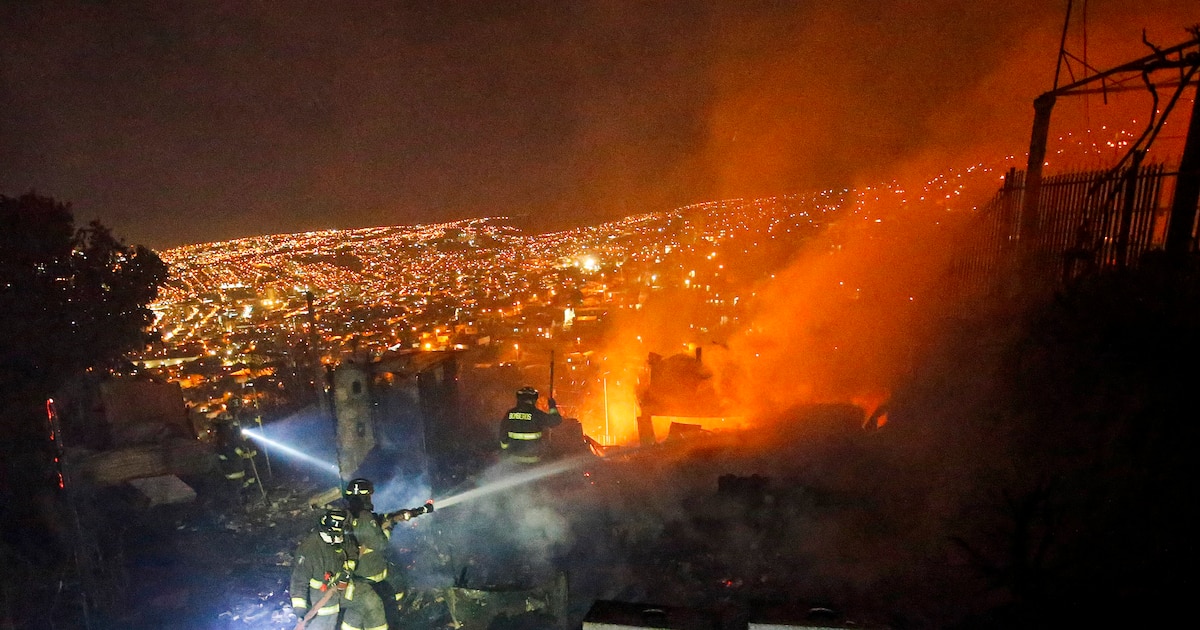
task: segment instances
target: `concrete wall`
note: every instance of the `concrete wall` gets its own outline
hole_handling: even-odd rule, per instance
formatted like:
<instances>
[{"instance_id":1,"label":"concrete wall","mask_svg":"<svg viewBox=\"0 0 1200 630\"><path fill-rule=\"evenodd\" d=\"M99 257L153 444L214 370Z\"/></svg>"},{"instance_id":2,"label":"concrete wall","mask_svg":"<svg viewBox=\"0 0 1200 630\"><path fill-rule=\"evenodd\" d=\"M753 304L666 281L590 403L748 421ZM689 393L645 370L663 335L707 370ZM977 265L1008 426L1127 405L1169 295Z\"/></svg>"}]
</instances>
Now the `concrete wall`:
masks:
<instances>
[{"instance_id":1,"label":"concrete wall","mask_svg":"<svg viewBox=\"0 0 1200 630\"><path fill-rule=\"evenodd\" d=\"M339 451L339 468L343 479L350 478L376 444L375 428L372 413L372 398L370 390L370 375L366 366L352 361L345 361L335 369L333 383L333 404L337 425L337 439Z\"/></svg>"}]
</instances>

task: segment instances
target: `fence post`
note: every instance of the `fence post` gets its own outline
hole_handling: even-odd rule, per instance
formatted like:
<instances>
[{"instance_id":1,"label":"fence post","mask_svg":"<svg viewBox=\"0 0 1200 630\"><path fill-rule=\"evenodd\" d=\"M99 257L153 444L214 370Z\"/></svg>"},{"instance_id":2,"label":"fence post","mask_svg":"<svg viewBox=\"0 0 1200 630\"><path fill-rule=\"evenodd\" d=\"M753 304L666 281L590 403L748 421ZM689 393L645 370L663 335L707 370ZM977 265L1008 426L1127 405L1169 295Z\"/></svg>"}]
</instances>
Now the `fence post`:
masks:
<instances>
[{"instance_id":1,"label":"fence post","mask_svg":"<svg viewBox=\"0 0 1200 630\"><path fill-rule=\"evenodd\" d=\"M1191 249L1198 205L1200 201L1200 102L1194 101L1190 122L1176 183L1175 193L1169 220L1165 249L1168 256L1181 260ZM1200 88L1198 88L1196 101L1200 101Z\"/></svg>"},{"instance_id":2,"label":"fence post","mask_svg":"<svg viewBox=\"0 0 1200 630\"><path fill-rule=\"evenodd\" d=\"M1117 267L1124 269L1128 264L1128 248L1133 214L1135 206L1137 188L1141 167L1145 152L1141 150L1134 150L1132 156L1132 160L1126 175L1124 185L1124 194L1117 241Z\"/></svg>"},{"instance_id":3,"label":"fence post","mask_svg":"<svg viewBox=\"0 0 1200 630\"><path fill-rule=\"evenodd\" d=\"M1048 139L1050 120L1056 97L1054 93L1050 92L1041 95L1034 101L1035 117L1033 122L1023 196L1018 241L1025 253L1030 254L1036 245L1036 236L1040 222L1039 207L1041 181Z\"/></svg>"}]
</instances>

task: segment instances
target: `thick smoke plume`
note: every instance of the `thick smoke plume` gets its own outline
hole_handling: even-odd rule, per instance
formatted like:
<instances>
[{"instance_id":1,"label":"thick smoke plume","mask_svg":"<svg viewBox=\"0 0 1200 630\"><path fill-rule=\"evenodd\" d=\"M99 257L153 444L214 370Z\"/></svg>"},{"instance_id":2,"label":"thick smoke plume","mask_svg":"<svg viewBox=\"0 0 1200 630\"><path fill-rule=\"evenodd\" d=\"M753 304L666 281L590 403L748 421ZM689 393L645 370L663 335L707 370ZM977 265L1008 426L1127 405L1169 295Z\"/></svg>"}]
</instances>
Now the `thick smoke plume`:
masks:
<instances>
[{"instance_id":1,"label":"thick smoke plume","mask_svg":"<svg viewBox=\"0 0 1200 630\"><path fill-rule=\"evenodd\" d=\"M1065 3L1028 0L842 2L838 0L650 3L622 0L575 3L543 2L364 2L349 11L315 2L157 5L74 2L6 5L0 19L13 32L37 34L0 42L0 127L11 140L0 147L0 188L49 190L98 215L119 236L157 248L263 234L439 221L467 216L527 216L534 226L549 229L722 198L748 198L890 179L896 163L975 163L983 146L1003 155L1023 149L1033 96L1050 88ZM1145 53L1140 32L1163 46L1186 38L1182 28L1199 20L1193 3L1170 0L1096 0L1087 4L1088 62L1101 69ZM1082 16L1077 15L1070 44L1083 57Z\"/></svg>"},{"instance_id":2,"label":"thick smoke plume","mask_svg":"<svg viewBox=\"0 0 1200 630\"><path fill-rule=\"evenodd\" d=\"M644 384L646 355L702 351L712 385L727 407L712 414L765 417L799 403L854 402L870 414L911 366L915 352L952 312L942 285L970 214L998 189L1007 168L1024 169L1034 97L1052 88L1065 7L1043 3L927 3L914 9L909 3L746 5L714 11L714 24L721 24L710 69L714 91L707 111L708 133L700 168L715 177L717 196L750 198L829 187L862 204L823 226L824 234L797 247L788 266L746 284L741 292L750 314L738 334L717 336L688 327L693 309L687 299L662 299L618 328L604 354L610 376L607 433L633 438L631 392ZM1156 113L1148 90L1060 99L1054 115L1046 167L1050 173L1109 166L1119 159ZM1075 7L1066 41L1068 52L1101 70L1151 53L1141 36L1162 47L1187 38L1184 28L1199 18L1194 9L1167 2L1130 4L1097 2ZM1149 158L1169 162L1178 158L1190 97L1168 122ZM970 186L932 191L930 183L975 172ZM1077 59L1061 69L1060 86L1083 77L1084 70ZM599 406L593 399L580 416L594 418Z\"/></svg>"}]
</instances>

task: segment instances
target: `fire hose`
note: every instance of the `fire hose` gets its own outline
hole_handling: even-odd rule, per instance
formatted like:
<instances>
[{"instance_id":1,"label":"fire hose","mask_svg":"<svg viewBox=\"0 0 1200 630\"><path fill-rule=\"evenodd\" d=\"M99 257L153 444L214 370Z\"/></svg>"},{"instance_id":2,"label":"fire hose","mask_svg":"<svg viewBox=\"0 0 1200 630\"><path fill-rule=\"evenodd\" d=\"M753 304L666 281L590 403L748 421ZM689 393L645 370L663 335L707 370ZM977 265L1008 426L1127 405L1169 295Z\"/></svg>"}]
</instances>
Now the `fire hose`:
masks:
<instances>
[{"instance_id":1,"label":"fire hose","mask_svg":"<svg viewBox=\"0 0 1200 630\"><path fill-rule=\"evenodd\" d=\"M309 622L317 615L319 610L327 604L334 594L344 589L351 577L348 571L344 570L328 577L324 582L321 588L324 593L320 599L312 605L306 614L298 622L293 630L304 630Z\"/></svg>"},{"instance_id":2,"label":"fire hose","mask_svg":"<svg viewBox=\"0 0 1200 630\"><path fill-rule=\"evenodd\" d=\"M325 606L335 593L345 588L345 584L350 580L351 576L348 571L343 570L327 578L320 589L325 592L320 599L312 605L306 614L298 622L293 630L305 630L306 626L321 608ZM404 509L385 514L381 518L384 525L388 527L398 522L410 520L424 514L430 513L434 511L433 499L420 506L415 508Z\"/></svg>"}]
</instances>

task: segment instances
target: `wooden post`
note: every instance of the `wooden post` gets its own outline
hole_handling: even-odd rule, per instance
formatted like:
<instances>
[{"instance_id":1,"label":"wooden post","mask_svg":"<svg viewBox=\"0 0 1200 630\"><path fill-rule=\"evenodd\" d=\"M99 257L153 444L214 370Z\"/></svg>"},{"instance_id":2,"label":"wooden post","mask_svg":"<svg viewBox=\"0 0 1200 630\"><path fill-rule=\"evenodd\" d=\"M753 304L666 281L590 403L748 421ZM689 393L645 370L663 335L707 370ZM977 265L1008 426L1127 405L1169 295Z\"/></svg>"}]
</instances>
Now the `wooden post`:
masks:
<instances>
[{"instance_id":1,"label":"wooden post","mask_svg":"<svg viewBox=\"0 0 1200 630\"><path fill-rule=\"evenodd\" d=\"M1194 102L1189 127L1181 160L1169 222L1165 246L1166 253L1172 258L1181 259L1192 249L1197 210L1200 203L1200 103ZM1200 98L1200 87L1197 94Z\"/></svg>"},{"instance_id":2,"label":"wooden post","mask_svg":"<svg viewBox=\"0 0 1200 630\"><path fill-rule=\"evenodd\" d=\"M1032 253L1035 244L1040 221L1039 198L1043 167L1046 153L1051 115L1056 98L1053 92L1040 95L1034 102L1035 116L1032 128L1018 236L1020 246L1027 253Z\"/></svg>"}]
</instances>

